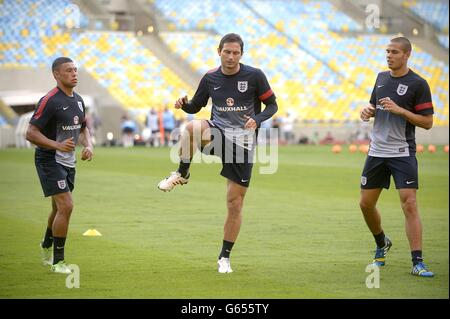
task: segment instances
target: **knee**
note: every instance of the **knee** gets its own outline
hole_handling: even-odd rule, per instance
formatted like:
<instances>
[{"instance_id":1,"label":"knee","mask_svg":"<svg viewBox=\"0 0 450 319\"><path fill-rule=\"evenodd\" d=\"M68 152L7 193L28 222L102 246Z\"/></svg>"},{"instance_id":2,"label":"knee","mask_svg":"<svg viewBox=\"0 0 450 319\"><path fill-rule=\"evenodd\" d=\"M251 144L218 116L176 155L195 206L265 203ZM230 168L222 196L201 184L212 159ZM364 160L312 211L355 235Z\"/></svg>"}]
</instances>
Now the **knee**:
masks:
<instances>
[{"instance_id":1,"label":"knee","mask_svg":"<svg viewBox=\"0 0 450 319\"><path fill-rule=\"evenodd\" d=\"M227 205L229 213L229 214L234 215L236 216L240 214L242 208L243 198L241 197L234 197L227 200Z\"/></svg>"},{"instance_id":2,"label":"knee","mask_svg":"<svg viewBox=\"0 0 450 319\"><path fill-rule=\"evenodd\" d=\"M58 208L58 212L68 216L70 216L71 213L73 209L73 202L70 200L68 200L61 203Z\"/></svg>"},{"instance_id":3,"label":"knee","mask_svg":"<svg viewBox=\"0 0 450 319\"><path fill-rule=\"evenodd\" d=\"M361 199L359 205L360 205L360 209L364 212L372 210L375 208L375 205L372 203L366 200Z\"/></svg>"},{"instance_id":4,"label":"knee","mask_svg":"<svg viewBox=\"0 0 450 319\"><path fill-rule=\"evenodd\" d=\"M193 121L191 121L187 123L184 129L181 133L181 136L185 139L187 138L192 139L193 132L194 128Z\"/></svg>"},{"instance_id":5,"label":"knee","mask_svg":"<svg viewBox=\"0 0 450 319\"><path fill-rule=\"evenodd\" d=\"M402 198L401 203L404 210L408 212L413 213L416 211L417 204L415 196L409 196L405 198Z\"/></svg>"},{"instance_id":6,"label":"knee","mask_svg":"<svg viewBox=\"0 0 450 319\"><path fill-rule=\"evenodd\" d=\"M185 133L189 133L189 134L191 137L192 138L194 132L194 128L202 124L197 120L193 120L189 122L186 125L185 129Z\"/></svg>"}]
</instances>

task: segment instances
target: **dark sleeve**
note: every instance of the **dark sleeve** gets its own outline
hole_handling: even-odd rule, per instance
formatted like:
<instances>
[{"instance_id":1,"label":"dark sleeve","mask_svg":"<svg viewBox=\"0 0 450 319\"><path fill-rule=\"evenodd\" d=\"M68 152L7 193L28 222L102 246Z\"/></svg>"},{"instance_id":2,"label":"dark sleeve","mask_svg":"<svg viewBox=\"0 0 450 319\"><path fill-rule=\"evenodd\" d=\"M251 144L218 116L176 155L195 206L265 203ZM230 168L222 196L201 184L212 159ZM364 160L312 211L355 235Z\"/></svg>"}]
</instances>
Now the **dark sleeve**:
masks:
<instances>
[{"instance_id":1,"label":"dark sleeve","mask_svg":"<svg viewBox=\"0 0 450 319\"><path fill-rule=\"evenodd\" d=\"M193 98L187 103L186 103L182 106L182 110L190 114L194 114L200 111L202 107L206 106L207 103L210 96L209 94L206 76L205 74L201 80Z\"/></svg>"},{"instance_id":2,"label":"dark sleeve","mask_svg":"<svg viewBox=\"0 0 450 319\"><path fill-rule=\"evenodd\" d=\"M51 98L43 97L45 98L41 98L36 107L32 117L30 121L30 124L37 126L39 129L43 129L55 114L57 107L56 105Z\"/></svg>"},{"instance_id":3,"label":"dark sleeve","mask_svg":"<svg viewBox=\"0 0 450 319\"><path fill-rule=\"evenodd\" d=\"M416 100L416 104L414 108L415 113L423 115L427 115L434 114L434 111L432 101L431 91L427 81L423 80L425 81L421 82L417 89L415 94Z\"/></svg>"},{"instance_id":4,"label":"dark sleeve","mask_svg":"<svg viewBox=\"0 0 450 319\"><path fill-rule=\"evenodd\" d=\"M271 97L264 101L265 107L264 111L263 111L252 118L256 121L258 128L262 122L270 118L277 112L278 108L278 106L274 95L271 96Z\"/></svg>"},{"instance_id":5,"label":"dark sleeve","mask_svg":"<svg viewBox=\"0 0 450 319\"><path fill-rule=\"evenodd\" d=\"M78 95L78 96L81 101L83 109L84 119L82 123L81 124L81 129L83 129L87 126L86 117L86 109L84 101L81 96Z\"/></svg>"},{"instance_id":6,"label":"dark sleeve","mask_svg":"<svg viewBox=\"0 0 450 319\"><path fill-rule=\"evenodd\" d=\"M257 122L257 126L260 126L261 122L262 122L270 118L277 112L278 108L276 101L276 97L271 88L265 75L262 71L258 69L257 74L256 83L257 81L257 91L258 99L266 105L264 111L252 117Z\"/></svg>"},{"instance_id":7,"label":"dark sleeve","mask_svg":"<svg viewBox=\"0 0 450 319\"><path fill-rule=\"evenodd\" d=\"M274 94L271 88L265 75L262 71L258 69L257 72L256 82L257 82L257 90L258 99L262 102L267 105L266 100L267 100L271 97L275 95Z\"/></svg>"},{"instance_id":8,"label":"dark sleeve","mask_svg":"<svg viewBox=\"0 0 450 319\"><path fill-rule=\"evenodd\" d=\"M378 79L378 75L374 85L371 95L369 103L375 106L377 105L376 94L376 88Z\"/></svg>"}]
</instances>

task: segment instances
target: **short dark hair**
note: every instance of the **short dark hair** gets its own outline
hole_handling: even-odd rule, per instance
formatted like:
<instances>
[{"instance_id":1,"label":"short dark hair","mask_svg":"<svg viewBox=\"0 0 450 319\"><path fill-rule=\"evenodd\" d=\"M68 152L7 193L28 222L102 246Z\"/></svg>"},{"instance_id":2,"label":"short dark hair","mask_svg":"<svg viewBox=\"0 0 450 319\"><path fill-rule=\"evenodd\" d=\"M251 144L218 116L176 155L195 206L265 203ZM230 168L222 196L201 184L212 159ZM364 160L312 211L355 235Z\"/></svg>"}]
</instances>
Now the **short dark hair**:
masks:
<instances>
[{"instance_id":1,"label":"short dark hair","mask_svg":"<svg viewBox=\"0 0 450 319\"><path fill-rule=\"evenodd\" d=\"M70 58L66 57L59 57L53 61L52 66L52 71L53 71L57 70L59 66L65 63L72 62L73 62Z\"/></svg>"},{"instance_id":2,"label":"short dark hair","mask_svg":"<svg viewBox=\"0 0 450 319\"><path fill-rule=\"evenodd\" d=\"M400 44L403 50L403 51L407 53L412 51L412 46L410 40L405 37L398 37L391 39L391 42L398 43Z\"/></svg>"},{"instance_id":3,"label":"short dark hair","mask_svg":"<svg viewBox=\"0 0 450 319\"><path fill-rule=\"evenodd\" d=\"M244 44L242 39L240 36L240 35L233 33L229 33L222 37L219 44L219 51L223 51L222 50L225 43L239 43L239 44L241 48L241 55L244 51Z\"/></svg>"}]
</instances>

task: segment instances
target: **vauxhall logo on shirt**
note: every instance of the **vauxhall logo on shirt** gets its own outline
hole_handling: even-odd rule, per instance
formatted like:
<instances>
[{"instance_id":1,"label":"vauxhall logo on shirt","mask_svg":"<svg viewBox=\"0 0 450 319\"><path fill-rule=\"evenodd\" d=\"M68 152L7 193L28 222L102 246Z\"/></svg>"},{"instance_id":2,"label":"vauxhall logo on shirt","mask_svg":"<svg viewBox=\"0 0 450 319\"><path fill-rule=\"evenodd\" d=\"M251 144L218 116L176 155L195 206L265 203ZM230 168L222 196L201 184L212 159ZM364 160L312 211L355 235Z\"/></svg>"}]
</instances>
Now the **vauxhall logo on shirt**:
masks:
<instances>
[{"instance_id":1,"label":"vauxhall logo on shirt","mask_svg":"<svg viewBox=\"0 0 450 319\"><path fill-rule=\"evenodd\" d=\"M81 128L81 124L79 124L79 117L75 115L73 119L74 125L63 125L62 128L65 131L72 130L76 130Z\"/></svg>"},{"instance_id":2,"label":"vauxhall logo on shirt","mask_svg":"<svg viewBox=\"0 0 450 319\"><path fill-rule=\"evenodd\" d=\"M247 106L234 106L235 101L234 100L234 99L230 97L226 99L226 101L227 107L222 107L218 106L215 108L219 111L225 112L238 111L245 111L248 109Z\"/></svg>"}]
</instances>

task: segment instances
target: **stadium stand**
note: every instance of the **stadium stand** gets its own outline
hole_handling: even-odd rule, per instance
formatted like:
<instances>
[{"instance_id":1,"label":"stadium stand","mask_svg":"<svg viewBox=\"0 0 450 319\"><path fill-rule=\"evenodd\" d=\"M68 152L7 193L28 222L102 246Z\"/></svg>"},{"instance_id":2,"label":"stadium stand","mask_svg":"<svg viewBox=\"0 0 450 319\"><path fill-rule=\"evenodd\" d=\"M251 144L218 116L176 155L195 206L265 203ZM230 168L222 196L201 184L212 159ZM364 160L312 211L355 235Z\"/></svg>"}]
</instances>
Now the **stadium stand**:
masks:
<instances>
[{"instance_id":1,"label":"stadium stand","mask_svg":"<svg viewBox=\"0 0 450 319\"><path fill-rule=\"evenodd\" d=\"M282 99L281 107L295 107L303 119L317 122L330 120L345 121L357 119L360 105L367 102L367 97L371 92L376 74L382 70L386 69L384 51L385 46L391 37L384 35L343 36L335 31L356 31L361 29L360 25L347 16L339 12L329 3L324 1L304 2L288 0L261 1L251 0L245 2L245 6L239 1L230 1L222 5L218 5L212 1L190 1L188 5L182 6L179 0L156 0L155 5L171 22L171 29L183 31L165 33L161 35L173 52L189 62L193 70L202 73L216 65L215 50L220 37L204 31L212 30L217 33L234 32L234 25L245 25L241 34L247 42L247 48L242 61L261 67L267 74L275 90ZM436 125L448 125L448 92L448 65L435 59L419 47L414 47L414 53L410 66L428 80L432 88L436 109ZM306 90L304 83L309 83Z\"/></svg>"},{"instance_id":2,"label":"stadium stand","mask_svg":"<svg viewBox=\"0 0 450 319\"><path fill-rule=\"evenodd\" d=\"M48 65L48 59L54 57L53 50L49 46L48 38L58 33L61 29L65 28L76 27L75 18L72 13L74 7L72 3L66 0L44 1L17 1L8 0L0 2L0 31L1 65L8 67L34 67ZM63 44L68 43L71 39L70 34L61 34L56 40ZM79 27L85 26L87 22L87 18L80 14L79 20L80 24Z\"/></svg>"},{"instance_id":3,"label":"stadium stand","mask_svg":"<svg viewBox=\"0 0 450 319\"><path fill-rule=\"evenodd\" d=\"M258 13L271 12L267 17L274 24L286 23L290 26L285 32L303 46L306 40L301 38L304 33L308 35L309 42L306 42L308 47L317 48L313 53L320 59L326 61L332 69L342 74L350 81L354 82L356 86L365 89L368 94L372 91L375 74L386 68L385 63L384 47L391 37L382 35L363 35L356 37L342 36L334 32L326 22L319 23L316 34L305 32L298 32L298 28L305 31L309 24L308 19L298 19L298 13L302 9L295 9L306 5L297 1L283 1L283 6L279 0L262 2L254 0L248 1ZM410 62L410 67L426 78L431 86L436 107L436 121L437 125L448 124L448 96L442 96L441 92L448 88L448 65L435 59L419 47L414 47L414 53ZM330 5L323 6L313 5L317 10L316 16L318 21L328 21L330 15L334 21L339 21L344 24L346 19L340 17ZM298 24L297 28L290 27L293 24Z\"/></svg>"},{"instance_id":4,"label":"stadium stand","mask_svg":"<svg viewBox=\"0 0 450 319\"><path fill-rule=\"evenodd\" d=\"M384 47L391 36L368 34L355 36L354 33L362 30L362 25L338 10L329 1L300 1L288 0L260 1L256 0L219 2L211 0L153 0L148 2L149 8L158 10L157 14L168 22L168 31L159 34L173 53L188 62L194 72L202 74L219 64L216 48L221 35L236 31L236 25L246 44L243 62L264 69L278 97L281 115L293 108L302 120L315 123L349 122L359 119L359 107L367 102L377 72L385 69ZM0 2L0 67L13 68L47 67L54 58L62 55L73 56L83 68L131 113L140 114L151 107L162 108L184 93L192 94L196 84L184 82L141 43L134 32L100 31L89 31L82 28L89 24L89 19L80 12L79 19L80 29L74 28L73 5L69 0L23 0L17 1L5 0ZM448 64L439 61L419 47L415 47L410 66L428 80L432 89L436 113L435 125L448 125ZM448 19L446 23L433 24L443 32L448 31ZM415 1L408 9L421 8L422 1ZM442 2L436 2L433 12L443 9L439 6ZM433 13L433 22L441 18ZM447 43L448 48L448 35L441 40Z\"/></svg>"},{"instance_id":5,"label":"stadium stand","mask_svg":"<svg viewBox=\"0 0 450 319\"><path fill-rule=\"evenodd\" d=\"M240 32L246 42L245 53L242 62L257 66L264 70L276 92L280 101L281 114L294 107L302 119L314 122L325 121L347 121L357 119L358 113L353 110L367 99L364 92L342 77L312 55L301 49L291 40L255 14L250 7L244 6L238 1L230 1L225 4L218 4L212 1L203 1L201 7L198 1L192 1L180 8L180 1L155 1L156 5L171 22L176 29L186 31L201 27L222 34L235 31L235 25L245 25ZM214 36L209 33L189 32L169 32L161 35L175 53L188 60L194 70L204 73L208 69L215 67L218 63L216 49L220 36ZM352 97L351 107L353 112L349 107L348 96ZM305 91L305 83L309 84ZM183 46L177 45L182 42Z\"/></svg>"},{"instance_id":6,"label":"stadium stand","mask_svg":"<svg viewBox=\"0 0 450 319\"><path fill-rule=\"evenodd\" d=\"M126 108L133 112L138 113L151 107L162 109L180 95L180 88L190 88L187 84L182 82L171 70L166 67L147 49L139 42L135 34L130 32L87 31L67 30L67 22L64 10L71 7L71 3L65 0L49 1L16 1L8 0L0 3L0 49L0 66L10 68L48 67L52 60L59 56L70 56L74 58L80 67L84 68ZM81 22L87 24L87 20L83 15Z\"/></svg>"},{"instance_id":7,"label":"stadium stand","mask_svg":"<svg viewBox=\"0 0 450 319\"><path fill-rule=\"evenodd\" d=\"M409 9L416 15L430 24L434 26L437 30L441 32L446 32L448 35L449 25L448 13L449 11L449 1L432 1L418 0L410 1L403 1L403 6Z\"/></svg>"},{"instance_id":8,"label":"stadium stand","mask_svg":"<svg viewBox=\"0 0 450 319\"><path fill-rule=\"evenodd\" d=\"M449 35L447 34L448 35L443 34L439 34L438 37L438 41L439 39L440 44L448 50L449 48Z\"/></svg>"}]
</instances>

